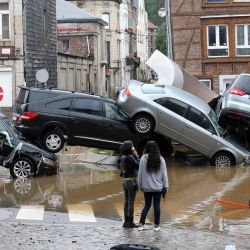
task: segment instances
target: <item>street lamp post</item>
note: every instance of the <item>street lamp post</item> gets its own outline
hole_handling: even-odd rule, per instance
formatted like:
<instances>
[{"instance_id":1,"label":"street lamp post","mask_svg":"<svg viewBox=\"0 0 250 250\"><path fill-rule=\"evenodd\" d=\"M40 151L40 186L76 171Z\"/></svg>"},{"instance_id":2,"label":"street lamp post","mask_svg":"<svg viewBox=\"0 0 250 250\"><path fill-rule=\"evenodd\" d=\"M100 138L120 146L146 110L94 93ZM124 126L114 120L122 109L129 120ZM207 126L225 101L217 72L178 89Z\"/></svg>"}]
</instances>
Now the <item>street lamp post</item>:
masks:
<instances>
[{"instance_id":1,"label":"street lamp post","mask_svg":"<svg viewBox=\"0 0 250 250\"><path fill-rule=\"evenodd\" d=\"M166 19L166 40L168 53L168 57L171 59L173 59L172 46L172 40L171 23L171 17L170 4L170 0L165 0Z\"/></svg>"}]
</instances>

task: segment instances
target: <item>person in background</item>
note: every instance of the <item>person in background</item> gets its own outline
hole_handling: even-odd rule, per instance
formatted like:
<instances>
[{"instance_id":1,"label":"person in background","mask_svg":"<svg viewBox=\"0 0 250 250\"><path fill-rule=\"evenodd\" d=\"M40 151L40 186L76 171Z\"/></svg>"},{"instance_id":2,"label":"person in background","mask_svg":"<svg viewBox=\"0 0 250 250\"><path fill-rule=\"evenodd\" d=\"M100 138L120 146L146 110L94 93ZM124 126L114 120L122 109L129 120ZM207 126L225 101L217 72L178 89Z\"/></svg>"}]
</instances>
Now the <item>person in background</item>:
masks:
<instances>
[{"instance_id":1,"label":"person in background","mask_svg":"<svg viewBox=\"0 0 250 250\"><path fill-rule=\"evenodd\" d=\"M134 203L136 195L136 193L138 189L137 180L137 176L139 165L139 157L133 145L132 141L124 141L120 148L121 158L121 171L120 176L123 177L123 181L124 197L125 201L124 202L124 216L125 220L123 224L124 229L125 228L134 228L138 226L134 223Z\"/></svg>"},{"instance_id":2,"label":"person in background","mask_svg":"<svg viewBox=\"0 0 250 250\"><path fill-rule=\"evenodd\" d=\"M141 158L139 167L138 180L138 189L144 192L144 198L145 204L143 209L141 213L140 222L138 229L140 231L145 229L145 226L144 226L146 218L151 206L152 201L153 199L154 211L154 231L160 231L160 206L161 194L164 198L168 188L168 180L166 164L164 158L160 155L160 151L158 146L155 141L148 141L145 148L144 154Z\"/></svg>"}]
</instances>

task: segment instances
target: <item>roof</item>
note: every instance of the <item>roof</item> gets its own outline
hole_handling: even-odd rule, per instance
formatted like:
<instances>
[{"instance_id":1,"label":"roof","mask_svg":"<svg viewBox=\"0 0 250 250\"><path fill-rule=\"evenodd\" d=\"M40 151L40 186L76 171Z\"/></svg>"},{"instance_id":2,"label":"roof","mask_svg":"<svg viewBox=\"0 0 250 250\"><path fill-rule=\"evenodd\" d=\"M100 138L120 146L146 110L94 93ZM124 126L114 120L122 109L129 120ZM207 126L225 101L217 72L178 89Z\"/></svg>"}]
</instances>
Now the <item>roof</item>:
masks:
<instances>
[{"instance_id":1,"label":"roof","mask_svg":"<svg viewBox=\"0 0 250 250\"><path fill-rule=\"evenodd\" d=\"M57 22L60 23L65 23L84 22L97 22L102 24L103 25L107 25L107 23L103 20L91 14L84 10L83 10L72 4L63 0L56 0L56 8Z\"/></svg>"},{"instance_id":2,"label":"roof","mask_svg":"<svg viewBox=\"0 0 250 250\"><path fill-rule=\"evenodd\" d=\"M153 23L150 21L148 21L148 29L157 29L157 26Z\"/></svg>"}]
</instances>

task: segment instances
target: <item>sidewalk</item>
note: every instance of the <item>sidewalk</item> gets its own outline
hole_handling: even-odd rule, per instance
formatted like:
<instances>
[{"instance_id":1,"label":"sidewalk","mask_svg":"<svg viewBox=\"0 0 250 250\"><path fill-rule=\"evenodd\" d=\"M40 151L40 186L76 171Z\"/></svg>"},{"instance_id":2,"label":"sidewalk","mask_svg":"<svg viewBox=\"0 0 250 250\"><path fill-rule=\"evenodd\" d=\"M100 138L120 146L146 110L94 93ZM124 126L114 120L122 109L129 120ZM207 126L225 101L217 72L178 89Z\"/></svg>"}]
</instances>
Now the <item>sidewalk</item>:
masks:
<instances>
[{"instance_id":1,"label":"sidewalk","mask_svg":"<svg viewBox=\"0 0 250 250\"><path fill-rule=\"evenodd\" d=\"M91 163L101 165L117 166L118 164L118 162L119 156L112 156L104 154L94 153L89 151L85 151L87 152L82 153L81 152L77 158L79 160L86 163Z\"/></svg>"},{"instance_id":2,"label":"sidewalk","mask_svg":"<svg viewBox=\"0 0 250 250\"><path fill-rule=\"evenodd\" d=\"M152 229L140 232L136 229L123 229L121 222L102 219L98 219L98 223L90 224L67 224L63 225L53 224L49 225L41 224L23 224L0 222L1 239L0 244L0 249L10 250L14 249L37 250L51 249L56 250L69 250L73 249L90 250L108 250L115 245L132 243L143 244L160 248L162 250L185 250L224 250L227 245L235 245L237 250L245 250L250 249L249 242L249 238L238 235L237 237L223 235L222 233L205 232L191 229L179 228L163 225L160 232L154 232Z\"/></svg>"}]
</instances>

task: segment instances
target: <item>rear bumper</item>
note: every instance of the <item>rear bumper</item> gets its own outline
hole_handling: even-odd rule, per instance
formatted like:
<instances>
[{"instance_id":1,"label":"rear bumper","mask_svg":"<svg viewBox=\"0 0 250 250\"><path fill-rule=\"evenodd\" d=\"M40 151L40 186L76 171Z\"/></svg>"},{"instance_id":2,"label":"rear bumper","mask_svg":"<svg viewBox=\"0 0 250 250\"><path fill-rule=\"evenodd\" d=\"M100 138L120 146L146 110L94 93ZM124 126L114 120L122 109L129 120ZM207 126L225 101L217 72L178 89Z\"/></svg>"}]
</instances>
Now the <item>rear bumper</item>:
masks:
<instances>
[{"instance_id":1,"label":"rear bumper","mask_svg":"<svg viewBox=\"0 0 250 250\"><path fill-rule=\"evenodd\" d=\"M39 136L40 138L41 128L38 130L32 129L29 127L27 127L23 125L16 124L14 125L17 130L25 137L31 139L37 139Z\"/></svg>"},{"instance_id":2,"label":"rear bumper","mask_svg":"<svg viewBox=\"0 0 250 250\"><path fill-rule=\"evenodd\" d=\"M250 120L250 112L248 112L243 110L228 108L224 108L221 112L221 116L225 118L233 118L235 119L244 118L248 120Z\"/></svg>"}]
</instances>

